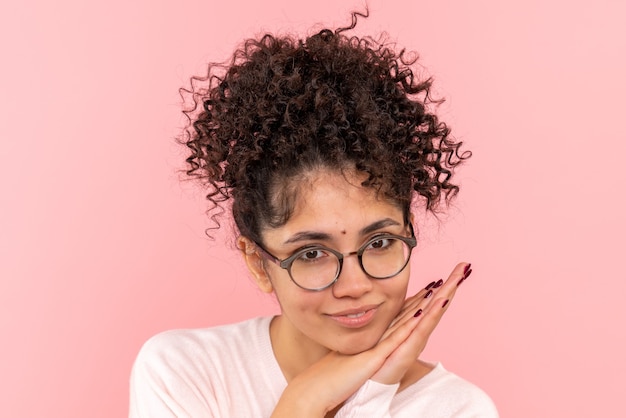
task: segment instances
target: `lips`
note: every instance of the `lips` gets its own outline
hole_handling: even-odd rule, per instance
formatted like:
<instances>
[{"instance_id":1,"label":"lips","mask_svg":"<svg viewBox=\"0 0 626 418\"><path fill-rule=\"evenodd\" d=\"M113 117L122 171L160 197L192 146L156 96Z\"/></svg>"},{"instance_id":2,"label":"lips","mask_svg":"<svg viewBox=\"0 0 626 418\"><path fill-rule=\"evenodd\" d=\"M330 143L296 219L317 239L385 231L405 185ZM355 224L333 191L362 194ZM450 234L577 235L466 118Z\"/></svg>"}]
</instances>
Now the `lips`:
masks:
<instances>
[{"instance_id":1,"label":"lips","mask_svg":"<svg viewBox=\"0 0 626 418\"><path fill-rule=\"evenodd\" d=\"M365 311L364 311L362 312L361 312L353 314L349 314L345 315L346 317L351 318L357 318L362 316L365 315Z\"/></svg>"},{"instance_id":2,"label":"lips","mask_svg":"<svg viewBox=\"0 0 626 418\"><path fill-rule=\"evenodd\" d=\"M327 315L331 316L341 316L354 315L366 312L367 311L378 308L379 304L373 304L369 305L365 305L358 307L344 310L335 312Z\"/></svg>"},{"instance_id":3,"label":"lips","mask_svg":"<svg viewBox=\"0 0 626 418\"><path fill-rule=\"evenodd\" d=\"M374 318L378 308L381 305L367 305L356 308L339 311L328 315L329 319L330 318L340 325L349 328L359 328L365 326L371 322Z\"/></svg>"}]
</instances>

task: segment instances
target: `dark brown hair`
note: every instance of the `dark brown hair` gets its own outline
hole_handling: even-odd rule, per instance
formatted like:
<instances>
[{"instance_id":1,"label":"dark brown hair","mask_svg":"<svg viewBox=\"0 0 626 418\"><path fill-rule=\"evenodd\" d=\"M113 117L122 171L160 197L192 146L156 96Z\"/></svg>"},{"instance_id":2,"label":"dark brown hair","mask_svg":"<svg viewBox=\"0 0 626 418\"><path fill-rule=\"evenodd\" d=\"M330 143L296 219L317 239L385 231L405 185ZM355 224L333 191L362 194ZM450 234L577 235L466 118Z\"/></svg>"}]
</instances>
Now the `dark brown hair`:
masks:
<instances>
[{"instance_id":1,"label":"dark brown hair","mask_svg":"<svg viewBox=\"0 0 626 418\"><path fill-rule=\"evenodd\" d=\"M449 138L449 128L432 112L433 102L429 97L432 79L419 80L411 68L416 60L407 60L404 49L396 52L393 47L369 37L346 36L344 32L355 27L359 13L353 13L351 26L335 30L325 29L303 40L288 36L265 35L258 39L248 39L226 65L210 64L207 77L193 77L190 89L181 90L193 97L193 108L184 111L190 121L182 141L190 150L187 174L202 179L208 188L207 198L212 204L210 211L215 215L223 211L222 203L231 198L233 216L240 233L257 242L263 242L261 232L264 227L277 227L287 222L293 210L298 178L316 168L344 169L351 168L368 174L363 186L374 187L386 198L402 207L407 219L414 196L422 200L428 210L435 211L442 197L449 199L459 191L458 186L450 182L454 167L470 156L470 152L458 153L461 143Z\"/></svg>"}]
</instances>

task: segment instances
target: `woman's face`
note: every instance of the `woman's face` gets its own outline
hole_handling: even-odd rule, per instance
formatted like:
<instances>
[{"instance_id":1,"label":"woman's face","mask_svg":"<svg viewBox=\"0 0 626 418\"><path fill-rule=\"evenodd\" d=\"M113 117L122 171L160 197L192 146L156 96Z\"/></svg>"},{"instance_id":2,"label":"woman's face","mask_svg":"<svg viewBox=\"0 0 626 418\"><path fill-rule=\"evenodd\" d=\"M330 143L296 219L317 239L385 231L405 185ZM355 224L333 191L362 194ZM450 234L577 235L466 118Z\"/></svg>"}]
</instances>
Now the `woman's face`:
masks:
<instances>
[{"instance_id":1,"label":"woman's face","mask_svg":"<svg viewBox=\"0 0 626 418\"><path fill-rule=\"evenodd\" d=\"M374 346L402 307L406 294L410 270L409 266L392 278L379 280L370 278L361 268L357 256L344 257L343 267L337 281L332 286L321 291L310 291L300 288L290 279L288 271L271 262L265 262L265 271L282 309L281 330L294 343L299 342L348 354L358 353ZM373 189L359 186L364 177L354 174L345 176L338 172L323 170L311 175L298 191L298 197L293 215L284 226L265 230L263 236L266 249L280 259L285 259L304 246L319 244L346 254L357 250L369 239L378 234L387 233L406 236L410 234L401 209L385 200L378 199Z\"/></svg>"}]
</instances>

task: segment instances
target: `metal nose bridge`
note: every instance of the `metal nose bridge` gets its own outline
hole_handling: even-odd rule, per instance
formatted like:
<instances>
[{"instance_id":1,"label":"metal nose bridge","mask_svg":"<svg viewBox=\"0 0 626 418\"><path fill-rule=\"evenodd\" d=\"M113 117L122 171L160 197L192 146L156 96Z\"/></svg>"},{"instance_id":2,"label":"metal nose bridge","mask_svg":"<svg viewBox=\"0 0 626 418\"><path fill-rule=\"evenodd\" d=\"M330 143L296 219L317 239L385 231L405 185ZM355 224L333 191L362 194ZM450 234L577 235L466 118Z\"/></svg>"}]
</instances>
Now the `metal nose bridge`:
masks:
<instances>
[{"instance_id":1,"label":"metal nose bridge","mask_svg":"<svg viewBox=\"0 0 626 418\"><path fill-rule=\"evenodd\" d=\"M344 260L349 257L353 256L357 256L357 264L359 268L366 276L370 277L370 276L365 269L362 262L361 256L359 255L360 249L358 250L346 253L337 253L341 256L338 257L339 265L339 271L337 272L337 276L335 279L335 283L339 278L343 270L344 264Z\"/></svg>"},{"instance_id":2,"label":"metal nose bridge","mask_svg":"<svg viewBox=\"0 0 626 418\"><path fill-rule=\"evenodd\" d=\"M349 257L355 255L357 255L358 257L359 250L358 250L347 253L340 253L343 259L344 258Z\"/></svg>"}]
</instances>

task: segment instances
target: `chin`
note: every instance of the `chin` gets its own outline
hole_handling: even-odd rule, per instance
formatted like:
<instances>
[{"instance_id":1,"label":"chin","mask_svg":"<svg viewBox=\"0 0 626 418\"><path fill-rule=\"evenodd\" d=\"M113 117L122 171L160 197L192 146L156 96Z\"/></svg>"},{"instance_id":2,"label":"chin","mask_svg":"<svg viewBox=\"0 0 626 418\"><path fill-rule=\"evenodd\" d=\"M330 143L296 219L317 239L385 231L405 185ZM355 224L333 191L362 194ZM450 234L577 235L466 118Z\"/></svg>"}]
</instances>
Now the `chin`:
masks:
<instances>
[{"instance_id":1,"label":"chin","mask_svg":"<svg viewBox=\"0 0 626 418\"><path fill-rule=\"evenodd\" d=\"M336 351L342 354L349 355L353 355L361 353L368 350L372 348L376 345L380 338L381 337L374 338L369 336L365 337L362 336L357 339L351 339L340 344L341 345L334 344L334 346L329 347L331 350Z\"/></svg>"},{"instance_id":2,"label":"chin","mask_svg":"<svg viewBox=\"0 0 626 418\"><path fill-rule=\"evenodd\" d=\"M373 347L367 347L369 348L361 349L349 349L343 350L341 349L335 350L339 353L345 355L354 355L359 354Z\"/></svg>"}]
</instances>

